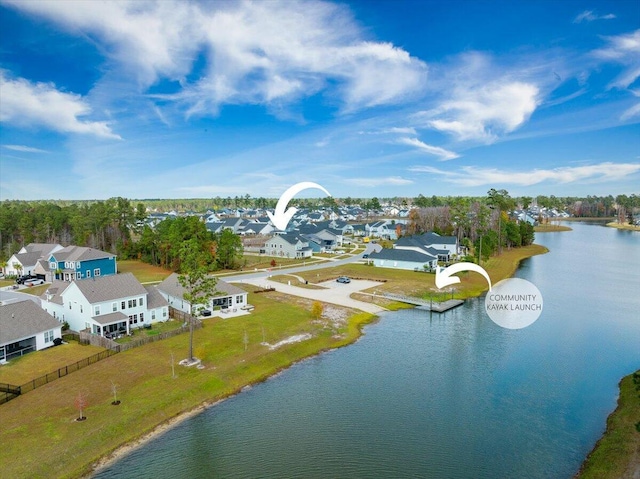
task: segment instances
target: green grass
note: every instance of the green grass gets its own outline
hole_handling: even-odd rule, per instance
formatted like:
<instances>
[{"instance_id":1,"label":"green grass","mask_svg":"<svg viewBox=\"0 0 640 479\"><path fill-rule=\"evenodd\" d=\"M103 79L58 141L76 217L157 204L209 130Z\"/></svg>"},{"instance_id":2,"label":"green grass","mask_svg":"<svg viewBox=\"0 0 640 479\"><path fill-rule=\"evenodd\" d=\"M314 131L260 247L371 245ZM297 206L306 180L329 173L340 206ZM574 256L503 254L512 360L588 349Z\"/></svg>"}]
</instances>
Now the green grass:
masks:
<instances>
[{"instance_id":1,"label":"green grass","mask_svg":"<svg viewBox=\"0 0 640 479\"><path fill-rule=\"evenodd\" d=\"M640 469L640 369L634 373L623 378L620 383L620 393L616 410L608 417L606 431L587 458L575 479L613 479L637 477L633 474Z\"/></svg>"},{"instance_id":2,"label":"green grass","mask_svg":"<svg viewBox=\"0 0 640 479\"><path fill-rule=\"evenodd\" d=\"M628 223L624 224L619 223L615 222L611 222L606 224L606 226L615 228L617 229L635 231L640 231L640 226L630 225Z\"/></svg>"},{"instance_id":3,"label":"green grass","mask_svg":"<svg viewBox=\"0 0 640 479\"><path fill-rule=\"evenodd\" d=\"M561 225L548 223L550 224L541 224L534 227L534 231L539 233L548 232L572 231L571 227Z\"/></svg>"},{"instance_id":4,"label":"green grass","mask_svg":"<svg viewBox=\"0 0 640 479\"><path fill-rule=\"evenodd\" d=\"M311 321L309 304L277 293L251 294L248 301L255 306L254 314L227 319L213 318L205 320L203 328L194 332L195 355L203 360L204 369L186 368L175 365L176 377L172 377L171 356L177 361L187 356L189 334L185 334L120 353L39 388L1 406L2 424L0 431L0 459L3 477L78 477L88 472L93 463L125 443L134 441L160 424L206 402L212 402L237 392L245 385L263 380L296 361L327 349L345 345L357 338L362 324L376 317L365 313L354 314L338 338L335 332ZM293 335L307 332L313 335L312 339L271 350L260 344L264 340L272 344ZM85 410L87 421L79 422L73 420L79 415L73 403L79 393L85 394L88 404ZM112 406L111 380L117 384L121 406ZM250 340L245 352L244 338L245 330Z\"/></svg>"},{"instance_id":5,"label":"green grass","mask_svg":"<svg viewBox=\"0 0 640 479\"><path fill-rule=\"evenodd\" d=\"M157 335L165 332L172 331L181 327L183 323L182 321L172 319L168 321L154 323L150 329L144 328L131 329L131 336L124 336L114 341L120 343L127 343L135 339L142 337Z\"/></svg>"},{"instance_id":6,"label":"green grass","mask_svg":"<svg viewBox=\"0 0 640 479\"><path fill-rule=\"evenodd\" d=\"M13 359L4 365L0 365L0 383L7 383L17 385L22 385L29 381L81 360L98 353L105 349L88 345L81 345L74 341L70 341L69 343L39 351L27 354L19 358Z\"/></svg>"},{"instance_id":7,"label":"green grass","mask_svg":"<svg viewBox=\"0 0 640 479\"><path fill-rule=\"evenodd\" d=\"M365 279L381 282L369 291L385 292L426 298L430 295L435 295L434 300L443 299L450 299L450 294L445 298L439 298L438 290L435 286L435 274L377 267L353 263L320 270L296 273L311 283L318 283L334 279L340 276L348 276L353 279ZM549 251L544 246L535 245L503 251L502 255L490 258L487 262L482 262L482 267L488 272L493 285L501 280L512 276L523 259ZM488 285L485 277L473 272L460 272L461 282L454 287L454 298L461 299L477 296L488 290Z\"/></svg>"},{"instance_id":8,"label":"green grass","mask_svg":"<svg viewBox=\"0 0 640 479\"><path fill-rule=\"evenodd\" d=\"M130 272L142 283L148 283L161 282L172 273L172 271L136 260L120 260L117 262L118 272L121 273Z\"/></svg>"}]
</instances>

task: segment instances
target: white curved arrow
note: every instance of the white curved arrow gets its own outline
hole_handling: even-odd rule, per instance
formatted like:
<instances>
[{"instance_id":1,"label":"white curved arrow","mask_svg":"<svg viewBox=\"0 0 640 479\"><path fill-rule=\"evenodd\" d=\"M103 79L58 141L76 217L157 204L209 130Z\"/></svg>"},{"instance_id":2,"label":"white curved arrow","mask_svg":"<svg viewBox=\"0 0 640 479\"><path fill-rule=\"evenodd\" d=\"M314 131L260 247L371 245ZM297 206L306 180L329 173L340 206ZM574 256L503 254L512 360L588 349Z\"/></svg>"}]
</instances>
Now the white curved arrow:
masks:
<instances>
[{"instance_id":1,"label":"white curved arrow","mask_svg":"<svg viewBox=\"0 0 640 479\"><path fill-rule=\"evenodd\" d=\"M457 263L445 268L441 272L439 267L436 269L435 284L438 289L441 289L447 286L458 283L460 282L460 278L452 275L464 271L474 271L483 275L487 280L489 284L489 291L492 287L490 278L485 269L475 263L465 262Z\"/></svg>"},{"instance_id":2,"label":"white curved arrow","mask_svg":"<svg viewBox=\"0 0 640 479\"><path fill-rule=\"evenodd\" d=\"M267 212L268 216L277 229L284 231L292 217L298 210L294 207L287 209L286 208L290 200L298 193L303 190L311 188L319 189L326 193L328 196L332 196L325 188L318 184L311 182L300 182L290 187L283 193L279 199L275 209L275 213Z\"/></svg>"}]
</instances>

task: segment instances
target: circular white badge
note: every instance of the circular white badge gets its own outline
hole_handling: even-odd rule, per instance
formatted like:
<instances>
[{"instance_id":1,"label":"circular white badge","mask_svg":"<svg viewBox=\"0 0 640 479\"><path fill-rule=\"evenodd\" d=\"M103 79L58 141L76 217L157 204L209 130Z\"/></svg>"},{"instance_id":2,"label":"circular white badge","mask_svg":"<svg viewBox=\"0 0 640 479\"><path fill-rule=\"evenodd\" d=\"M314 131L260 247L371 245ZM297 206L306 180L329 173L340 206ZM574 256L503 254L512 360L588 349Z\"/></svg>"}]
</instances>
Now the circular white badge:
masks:
<instances>
[{"instance_id":1,"label":"circular white badge","mask_svg":"<svg viewBox=\"0 0 640 479\"><path fill-rule=\"evenodd\" d=\"M518 278L509 278L496 283L485 297L485 309L490 318L500 326L509 329L521 329L530 325L538 319L542 311L543 301L541 293L534 284L526 280Z\"/></svg>"}]
</instances>

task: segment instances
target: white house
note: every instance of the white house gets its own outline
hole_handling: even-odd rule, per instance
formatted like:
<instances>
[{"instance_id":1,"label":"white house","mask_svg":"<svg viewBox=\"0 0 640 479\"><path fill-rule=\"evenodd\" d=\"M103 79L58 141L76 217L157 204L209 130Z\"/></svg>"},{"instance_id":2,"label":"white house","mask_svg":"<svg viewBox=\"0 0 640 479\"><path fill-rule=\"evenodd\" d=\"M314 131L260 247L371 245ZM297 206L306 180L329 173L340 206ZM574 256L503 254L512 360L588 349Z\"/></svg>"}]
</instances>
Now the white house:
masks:
<instances>
[{"instance_id":1,"label":"white house","mask_svg":"<svg viewBox=\"0 0 640 479\"><path fill-rule=\"evenodd\" d=\"M307 258L312 256L312 250L307 240L296 234L291 233L289 234L282 234L276 235L270 239L265 244L265 254L272 256L276 256L290 258Z\"/></svg>"},{"instance_id":2,"label":"white house","mask_svg":"<svg viewBox=\"0 0 640 479\"><path fill-rule=\"evenodd\" d=\"M79 331L88 329L91 333L105 336L113 334L128 334L131 329L169 319L168 303L152 290L147 290L130 272L114 275L95 277L93 279L69 282L54 281L41 297L41 307L62 323L66 321L72 330Z\"/></svg>"},{"instance_id":3,"label":"white house","mask_svg":"<svg viewBox=\"0 0 640 479\"><path fill-rule=\"evenodd\" d=\"M54 318L31 300L19 301L0 306L0 364L29 352L41 350L54 345L54 340L61 337L61 324Z\"/></svg>"},{"instance_id":4,"label":"white house","mask_svg":"<svg viewBox=\"0 0 640 479\"><path fill-rule=\"evenodd\" d=\"M431 270L437 267L437 258L425 252L412 250L394 249L383 248L381 251L371 253L369 258L376 267L382 267L395 269L412 270Z\"/></svg>"},{"instance_id":5,"label":"white house","mask_svg":"<svg viewBox=\"0 0 640 479\"><path fill-rule=\"evenodd\" d=\"M17 253L10 257L4 270L5 275L10 276L16 276L30 274L36 274L36 267L39 260L48 258L53 253L64 248L58 244L31 243L21 248Z\"/></svg>"},{"instance_id":6,"label":"white house","mask_svg":"<svg viewBox=\"0 0 640 479\"><path fill-rule=\"evenodd\" d=\"M398 239L394 246L395 249L401 249L419 251L425 252L437 257L440 261L449 261L453 255L458 254L458 242L456 236L441 236L433 232L429 232L419 235L405 236Z\"/></svg>"},{"instance_id":7,"label":"white house","mask_svg":"<svg viewBox=\"0 0 640 479\"><path fill-rule=\"evenodd\" d=\"M219 279L215 285L216 292L212 300L206 305L192 305L184 299L185 288L180 284L177 273L173 273L163 281L156 287L158 291L171 307L191 315L193 306L198 306L211 311L215 309L235 309L247 306L247 292L236 286Z\"/></svg>"}]
</instances>

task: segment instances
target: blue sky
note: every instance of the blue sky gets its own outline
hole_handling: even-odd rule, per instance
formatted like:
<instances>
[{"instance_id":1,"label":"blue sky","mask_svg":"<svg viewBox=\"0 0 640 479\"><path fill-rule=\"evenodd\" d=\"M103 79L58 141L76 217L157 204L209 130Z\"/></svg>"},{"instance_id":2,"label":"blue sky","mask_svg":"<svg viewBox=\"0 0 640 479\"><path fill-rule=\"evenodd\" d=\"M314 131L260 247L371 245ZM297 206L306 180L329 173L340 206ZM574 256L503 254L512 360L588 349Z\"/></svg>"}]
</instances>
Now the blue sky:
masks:
<instances>
[{"instance_id":1,"label":"blue sky","mask_svg":"<svg viewBox=\"0 0 640 479\"><path fill-rule=\"evenodd\" d=\"M308 1L204 2L160 1L100 2L0 0L0 199L199 198L243 195L277 197L295 182L310 181L322 185L335 197L374 197L450 195L483 195L491 188L505 188L513 195L614 195L640 193L640 8L637 1L474 1L384 0L337 3Z\"/></svg>"}]
</instances>

